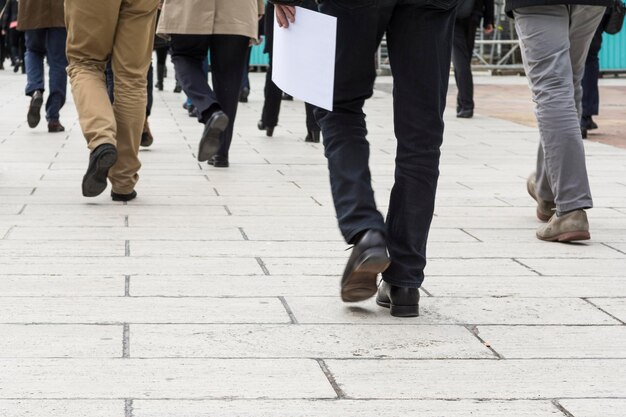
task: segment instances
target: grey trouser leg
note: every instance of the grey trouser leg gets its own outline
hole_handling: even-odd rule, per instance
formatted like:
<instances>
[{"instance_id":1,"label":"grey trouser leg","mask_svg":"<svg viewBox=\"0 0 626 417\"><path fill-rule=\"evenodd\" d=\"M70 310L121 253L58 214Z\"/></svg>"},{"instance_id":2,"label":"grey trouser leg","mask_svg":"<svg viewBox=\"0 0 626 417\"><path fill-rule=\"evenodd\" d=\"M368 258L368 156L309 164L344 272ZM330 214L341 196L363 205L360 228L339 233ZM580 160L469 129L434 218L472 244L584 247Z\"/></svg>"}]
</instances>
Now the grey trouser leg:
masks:
<instances>
[{"instance_id":1,"label":"grey trouser leg","mask_svg":"<svg viewBox=\"0 0 626 417\"><path fill-rule=\"evenodd\" d=\"M558 214L578 209L591 208L593 204L587 174L583 141L579 123L582 94L581 80L583 76L587 52L594 33L605 11L605 7L581 5L553 5L527 7L514 10L516 29L520 40L524 66L533 95L541 139L537 163L537 194L542 200L555 201Z\"/></svg>"}]
</instances>

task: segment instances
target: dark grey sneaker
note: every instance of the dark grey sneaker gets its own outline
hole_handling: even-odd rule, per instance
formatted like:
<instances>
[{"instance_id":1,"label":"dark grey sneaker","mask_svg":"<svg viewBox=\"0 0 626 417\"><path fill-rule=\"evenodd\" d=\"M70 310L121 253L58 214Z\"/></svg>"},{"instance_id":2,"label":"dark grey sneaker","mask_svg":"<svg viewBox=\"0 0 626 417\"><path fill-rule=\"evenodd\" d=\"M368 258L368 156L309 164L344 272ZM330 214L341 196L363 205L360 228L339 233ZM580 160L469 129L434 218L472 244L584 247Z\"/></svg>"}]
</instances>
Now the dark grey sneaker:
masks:
<instances>
[{"instance_id":1,"label":"dark grey sneaker","mask_svg":"<svg viewBox=\"0 0 626 417\"><path fill-rule=\"evenodd\" d=\"M377 276L388 268L390 264L390 260L387 251L385 239L381 232L374 230L367 230L355 245L347 263L341 282L341 297L344 302L356 302L365 300L376 294L377 288Z\"/></svg>"}]
</instances>

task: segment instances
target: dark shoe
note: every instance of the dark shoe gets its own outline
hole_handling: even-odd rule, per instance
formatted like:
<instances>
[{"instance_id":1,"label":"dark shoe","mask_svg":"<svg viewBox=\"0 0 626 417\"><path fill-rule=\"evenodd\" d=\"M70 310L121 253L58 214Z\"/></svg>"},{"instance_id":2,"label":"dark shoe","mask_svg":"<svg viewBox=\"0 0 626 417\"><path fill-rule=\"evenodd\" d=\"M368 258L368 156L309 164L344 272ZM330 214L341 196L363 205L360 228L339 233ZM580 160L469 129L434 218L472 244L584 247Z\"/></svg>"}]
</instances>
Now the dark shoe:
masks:
<instances>
[{"instance_id":1,"label":"dark shoe","mask_svg":"<svg viewBox=\"0 0 626 417\"><path fill-rule=\"evenodd\" d=\"M121 194L111 191L111 196L113 201L126 202L130 201L136 198L137 197L137 193L134 189L131 193L127 194Z\"/></svg>"},{"instance_id":2,"label":"dark shoe","mask_svg":"<svg viewBox=\"0 0 626 417\"><path fill-rule=\"evenodd\" d=\"M271 137L273 136L274 131L275 127L274 126L270 127L264 124L264 123L262 120L258 122L257 126L259 130L265 130L266 132L266 136Z\"/></svg>"},{"instance_id":3,"label":"dark shoe","mask_svg":"<svg viewBox=\"0 0 626 417\"><path fill-rule=\"evenodd\" d=\"M388 268L390 261L387 251L385 239L381 232L374 230L367 230L355 245L347 263L341 282L341 297L344 302L356 302L366 300L375 294L377 290L377 276Z\"/></svg>"},{"instance_id":4,"label":"dark shoe","mask_svg":"<svg viewBox=\"0 0 626 417\"><path fill-rule=\"evenodd\" d=\"M228 157L223 156L219 155L215 155L210 159L208 160L208 164L213 166L217 168L225 168L229 167L229 162Z\"/></svg>"},{"instance_id":5,"label":"dark shoe","mask_svg":"<svg viewBox=\"0 0 626 417\"><path fill-rule=\"evenodd\" d=\"M246 87L245 87L241 90L239 100L240 103L248 103L248 98L250 93L250 89Z\"/></svg>"},{"instance_id":6,"label":"dark shoe","mask_svg":"<svg viewBox=\"0 0 626 417\"><path fill-rule=\"evenodd\" d=\"M90 155L89 165L86 173L83 179L82 188L83 195L86 197L94 197L99 195L107 188L107 180L109 169L114 165L117 160L117 151L114 145L108 144L102 144L95 149Z\"/></svg>"},{"instance_id":7,"label":"dark shoe","mask_svg":"<svg viewBox=\"0 0 626 417\"><path fill-rule=\"evenodd\" d=\"M183 109L187 110L189 109L189 105L188 101L185 101L182 106L183 108Z\"/></svg>"},{"instance_id":8,"label":"dark shoe","mask_svg":"<svg viewBox=\"0 0 626 417\"><path fill-rule=\"evenodd\" d=\"M43 91L37 90L32 94L29 108L27 116L27 121L30 128L35 128L39 123L41 118L40 113L41 108L43 103Z\"/></svg>"},{"instance_id":9,"label":"dark shoe","mask_svg":"<svg viewBox=\"0 0 626 417\"><path fill-rule=\"evenodd\" d=\"M593 121L592 116L583 116L581 119L581 129L590 130L594 130L598 128L598 125Z\"/></svg>"},{"instance_id":10,"label":"dark shoe","mask_svg":"<svg viewBox=\"0 0 626 417\"><path fill-rule=\"evenodd\" d=\"M177 82L173 91L175 93L181 93L182 91L182 86Z\"/></svg>"},{"instance_id":11,"label":"dark shoe","mask_svg":"<svg viewBox=\"0 0 626 417\"><path fill-rule=\"evenodd\" d=\"M48 122L48 132L51 133L55 133L64 132L65 130L64 126L58 121L50 121L52 122Z\"/></svg>"},{"instance_id":12,"label":"dark shoe","mask_svg":"<svg viewBox=\"0 0 626 417\"><path fill-rule=\"evenodd\" d=\"M290 94L283 93L282 98L282 100L289 101L293 101L293 96L289 95Z\"/></svg>"},{"instance_id":13,"label":"dark shoe","mask_svg":"<svg viewBox=\"0 0 626 417\"><path fill-rule=\"evenodd\" d=\"M210 160L218 151L221 145L220 136L223 131L225 131L229 124L229 118L223 111L219 110L214 112L206 123L204 131L199 144L198 159L201 162Z\"/></svg>"},{"instance_id":14,"label":"dark shoe","mask_svg":"<svg viewBox=\"0 0 626 417\"><path fill-rule=\"evenodd\" d=\"M191 118L197 118L198 116L198 114L196 108L193 104L190 104L187 109L188 111L188 116Z\"/></svg>"},{"instance_id":15,"label":"dark shoe","mask_svg":"<svg viewBox=\"0 0 626 417\"><path fill-rule=\"evenodd\" d=\"M318 143L320 142L320 131L309 131L305 139L305 142Z\"/></svg>"},{"instance_id":16,"label":"dark shoe","mask_svg":"<svg viewBox=\"0 0 626 417\"><path fill-rule=\"evenodd\" d=\"M148 119L146 119L144 123L143 133L142 131L140 146L144 147L148 147L152 145L153 143L153 136L150 130L149 124L148 123Z\"/></svg>"},{"instance_id":17,"label":"dark shoe","mask_svg":"<svg viewBox=\"0 0 626 417\"><path fill-rule=\"evenodd\" d=\"M381 281L376 300L376 303L380 306L390 309L390 315L397 317L415 317L419 316L419 300L420 298L419 289L415 288L408 288L395 286L384 281Z\"/></svg>"},{"instance_id":18,"label":"dark shoe","mask_svg":"<svg viewBox=\"0 0 626 417\"><path fill-rule=\"evenodd\" d=\"M472 118L473 116L473 110L469 109L464 109L458 112L457 113L457 118Z\"/></svg>"},{"instance_id":19,"label":"dark shoe","mask_svg":"<svg viewBox=\"0 0 626 417\"><path fill-rule=\"evenodd\" d=\"M584 128L581 128L581 131L582 139L587 139L588 137L588 129Z\"/></svg>"},{"instance_id":20,"label":"dark shoe","mask_svg":"<svg viewBox=\"0 0 626 417\"><path fill-rule=\"evenodd\" d=\"M158 91L162 91L164 90L164 86L163 82L159 81L155 84L155 86Z\"/></svg>"},{"instance_id":21,"label":"dark shoe","mask_svg":"<svg viewBox=\"0 0 626 417\"><path fill-rule=\"evenodd\" d=\"M165 72L166 68L165 65L159 64L157 64L157 82L155 86L159 91L163 91L164 87L164 82Z\"/></svg>"}]
</instances>

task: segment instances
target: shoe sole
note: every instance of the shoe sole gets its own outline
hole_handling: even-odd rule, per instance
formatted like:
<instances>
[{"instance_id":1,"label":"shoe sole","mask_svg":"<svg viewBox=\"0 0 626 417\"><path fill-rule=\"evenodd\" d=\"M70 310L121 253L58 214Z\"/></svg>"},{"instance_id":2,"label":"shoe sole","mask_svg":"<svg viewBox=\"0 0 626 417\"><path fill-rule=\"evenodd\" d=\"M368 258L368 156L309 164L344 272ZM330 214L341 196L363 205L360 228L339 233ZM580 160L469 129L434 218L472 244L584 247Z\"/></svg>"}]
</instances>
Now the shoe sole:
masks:
<instances>
[{"instance_id":1,"label":"shoe sole","mask_svg":"<svg viewBox=\"0 0 626 417\"><path fill-rule=\"evenodd\" d=\"M391 263L387 255L379 250L370 250L364 252L356 263L356 266L349 276L342 284L341 293L341 297L344 302L357 302L366 300L375 295L378 289L377 280L377 276L388 268Z\"/></svg>"},{"instance_id":2,"label":"shoe sole","mask_svg":"<svg viewBox=\"0 0 626 417\"><path fill-rule=\"evenodd\" d=\"M206 126L199 144L198 157L198 161L202 162L207 161L217 154L221 145L220 140L220 136L223 131L225 131L229 123L229 118L224 114L221 116L216 118L213 122Z\"/></svg>"},{"instance_id":3,"label":"shoe sole","mask_svg":"<svg viewBox=\"0 0 626 417\"><path fill-rule=\"evenodd\" d=\"M34 128L37 127L41 119L40 111L43 104L43 97L38 97L32 100L27 116L27 121L30 128Z\"/></svg>"},{"instance_id":4,"label":"shoe sole","mask_svg":"<svg viewBox=\"0 0 626 417\"><path fill-rule=\"evenodd\" d=\"M150 147L153 143L153 137L150 135L144 132L142 135L141 139L140 146L145 147Z\"/></svg>"},{"instance_id":5,"label":"shoe sole","mask_svg":"<svg viewBox=\"0 0 626 417\"><path fill-rule=\"evenodd\" d=\"M83 179L82 188L83 196L88 197L94 197L99 195L107 188L107 183L108 173L110 169L117 161L117 153L113 150L108 150L99 156L95 164L95 168L90 172L86 173Z\"/></svg>"},{"instance_id":6,"label":"shoe sole","mask_svg":"<svg viewBox=\"0 0 626 417\"><path fill-rule=\"evenodd\" d=\"M391 304L392 303L383 302L377 299L376 304L382 307L390 309L390 315L397 317L419 317L419 305L405 306L399 306Z\"/></svg>"},{"instance_id":7,"label":"shoe sole","mask_svg":"<svg viewBox=\"0 0 626 417\"><path fill-rule=\"evenodd\" d=\"M538 234L536 235L539 240L553 242L564 242L564 243L568 242L586 240L590 240L590 233L587 231L578 231L574 232L568 232L564 233L548 238L542 237Z\"/></svg>"}]
</instances>

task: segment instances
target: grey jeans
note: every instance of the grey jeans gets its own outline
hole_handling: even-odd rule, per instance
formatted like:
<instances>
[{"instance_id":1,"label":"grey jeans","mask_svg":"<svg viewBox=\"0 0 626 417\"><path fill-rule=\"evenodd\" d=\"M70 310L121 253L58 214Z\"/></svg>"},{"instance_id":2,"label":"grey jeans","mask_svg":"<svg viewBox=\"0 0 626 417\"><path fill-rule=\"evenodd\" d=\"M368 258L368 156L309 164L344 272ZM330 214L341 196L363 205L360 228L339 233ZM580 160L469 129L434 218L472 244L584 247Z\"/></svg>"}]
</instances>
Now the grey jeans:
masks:
<instances>
[{"instance_id":1,"label":"grey jeans","mask_svg":"<svg viewBox=\"0 0 626 417\"><path fill-rule=\"evenodd\" d=\"M552 5L527 7L514 10L516 30L520 39L523 62L536 105L536 117L538 121L541 139L537 162L537 195L543 200L555 202L559 214L579 209L591 208L593 204L587 174L584 147L580 126L582 92L581 81L583 77L586 57L590 43L605 11L605 7L582 5Z\"/></svg>"}]
</instances>

